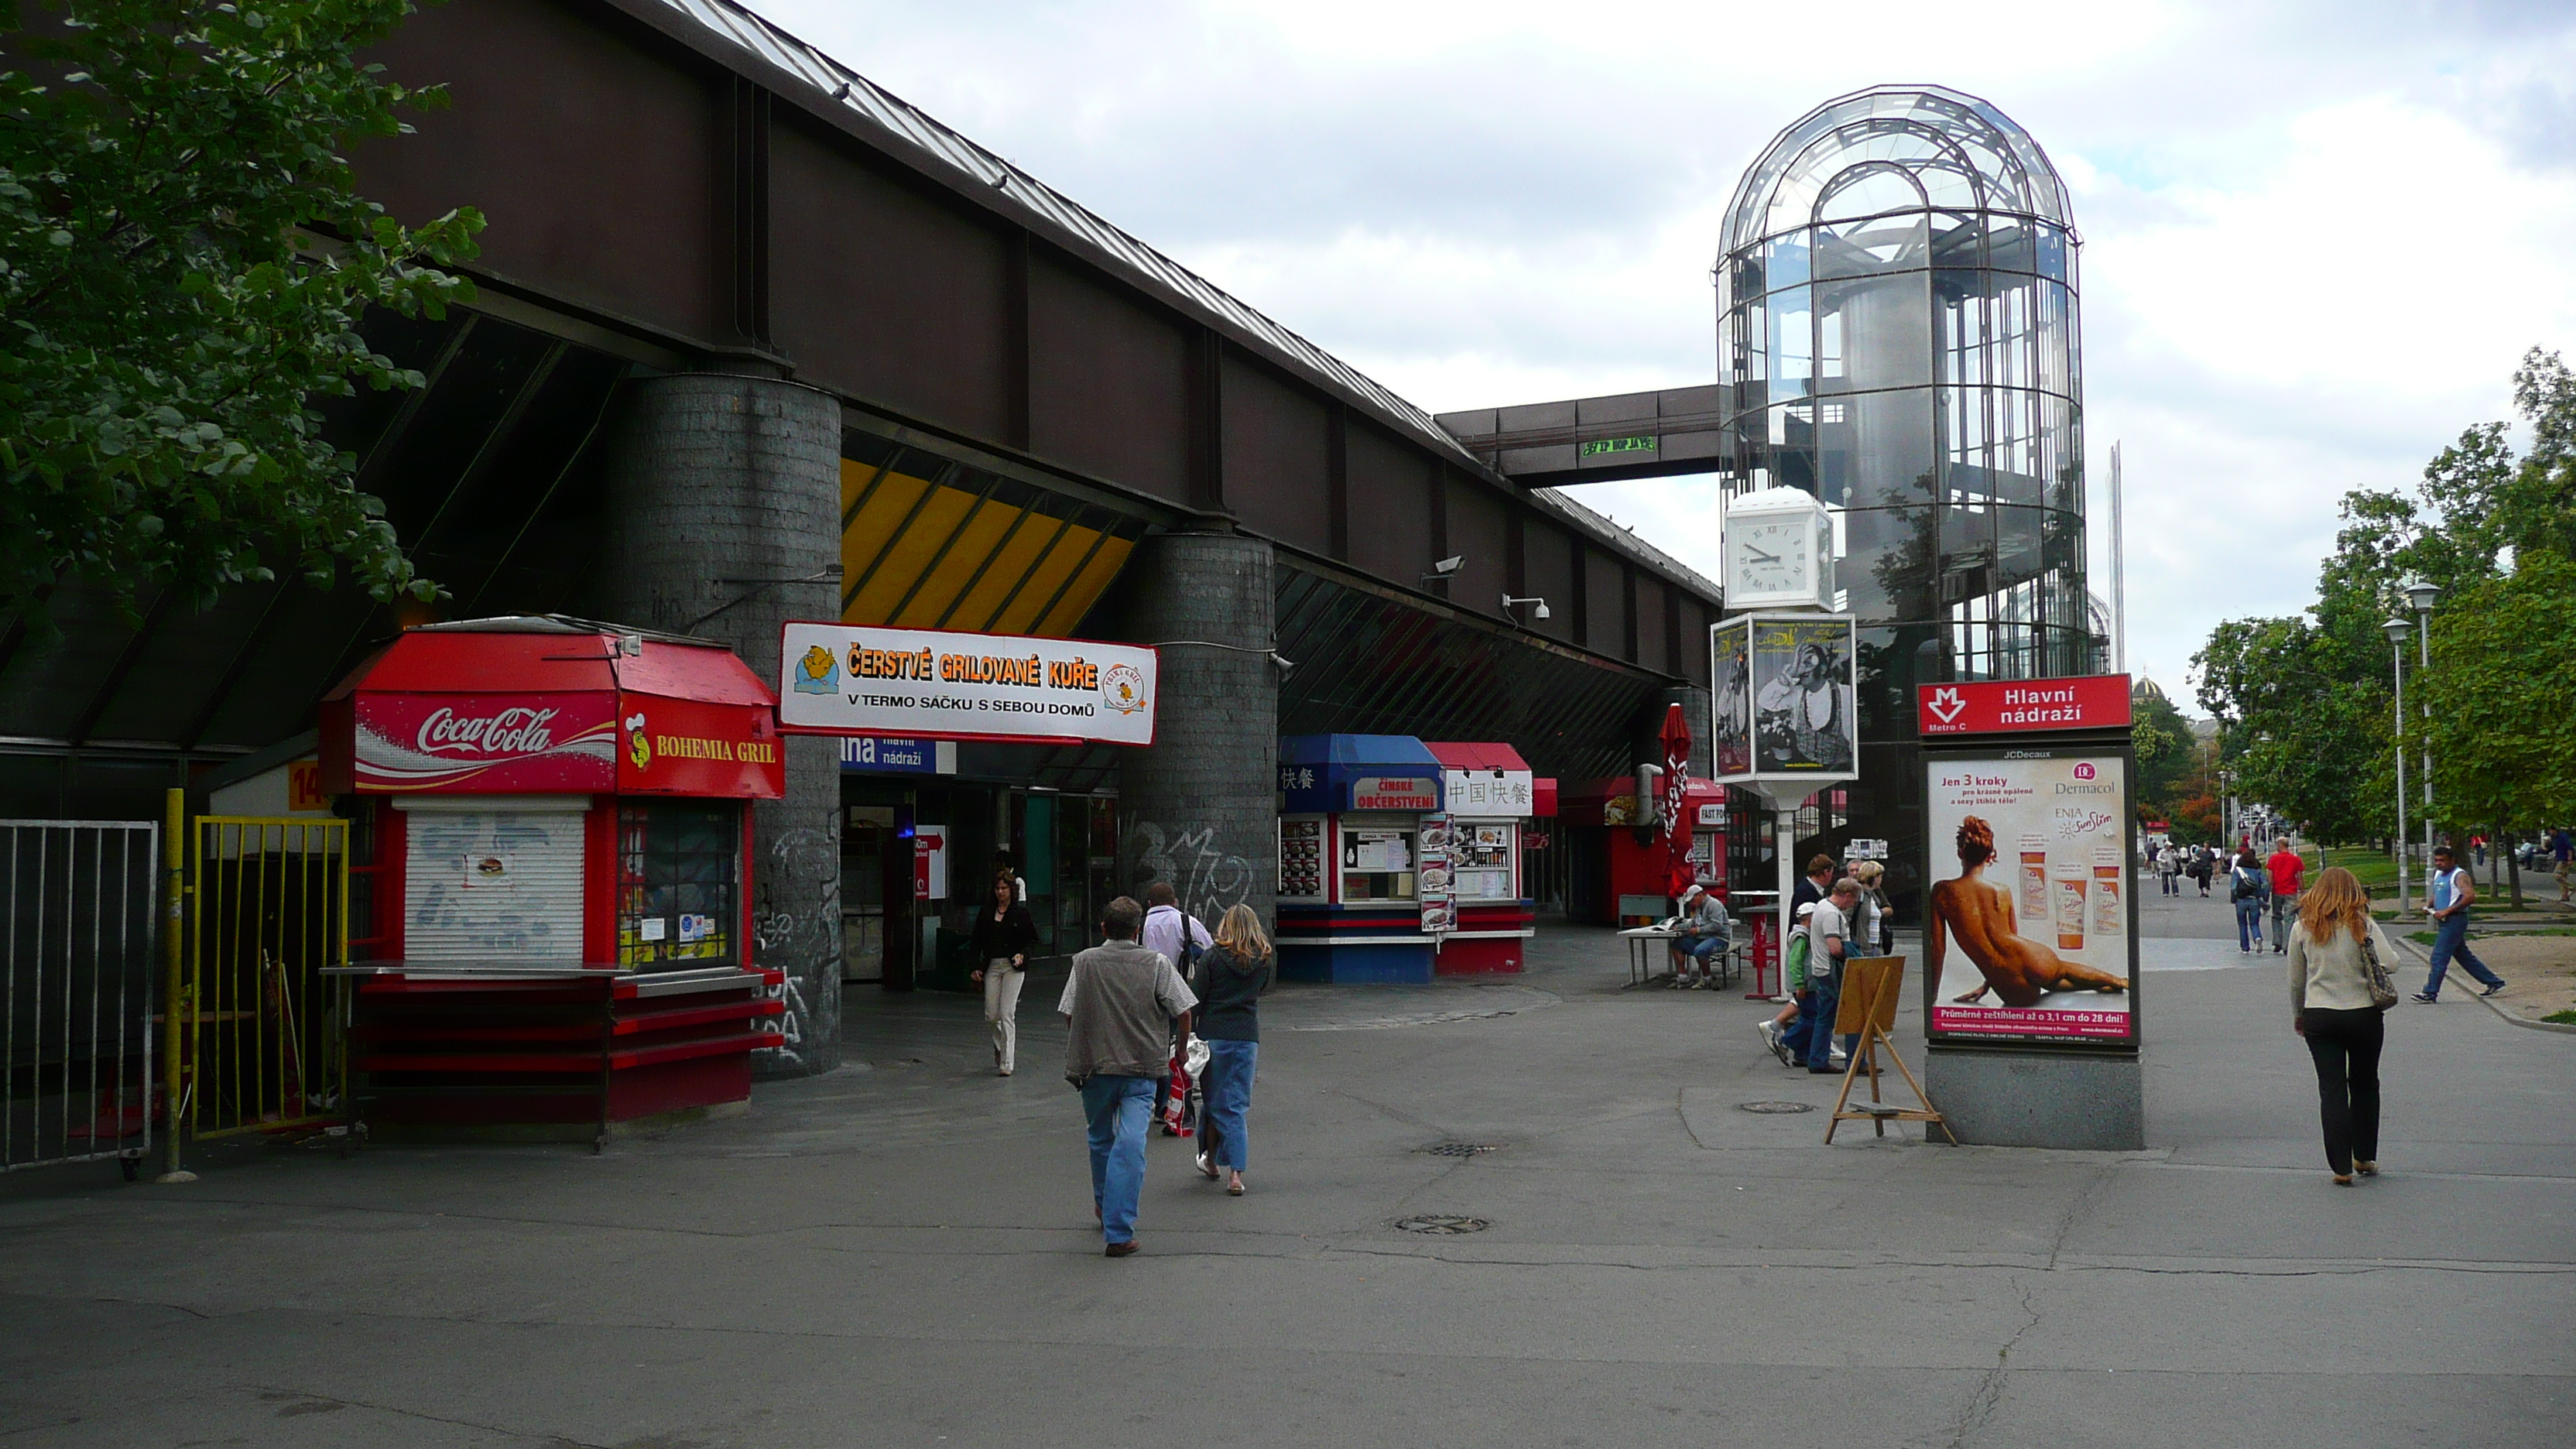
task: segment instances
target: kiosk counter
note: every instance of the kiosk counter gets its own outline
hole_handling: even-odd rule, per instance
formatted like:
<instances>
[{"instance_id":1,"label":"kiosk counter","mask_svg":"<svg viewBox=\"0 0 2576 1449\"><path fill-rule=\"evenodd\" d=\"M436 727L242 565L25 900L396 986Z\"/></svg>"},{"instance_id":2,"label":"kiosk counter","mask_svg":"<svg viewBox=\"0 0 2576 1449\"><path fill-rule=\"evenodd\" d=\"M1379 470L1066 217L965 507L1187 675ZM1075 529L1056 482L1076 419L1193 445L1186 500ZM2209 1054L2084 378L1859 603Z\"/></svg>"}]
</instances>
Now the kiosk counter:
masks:
<instances>
[{"instance_id":1,"label":"kiosk counter","mask_svg":"<svg viewBox=\"0 0 2576 1449\"><path fill-rule=\"evenodd\" d=\"M356 820L346 1016L356 1109L371 1123L609 1129L634 1119L735 1109L749 1098L752 1051L778 1046L782 977L753 966L748 801L783 797L784 769L773 691L722 645L545 616L413 627L357 668L322 705L322 784Z\"/></svg>"},{"instance_id":2,"label":"kiosk counter","mask_svg":"<svg viewBox=\"0 0 2576 1449\"><path fill-rule=\"evenodd\" d=\"M1409 736L1319 735L1287 737L1280 740L1280 831L1276 945L1283 979L1326 982L1425 982L1433 977L1436 937L1424 928L1423 817L1440 812L1443 766L1419 740ZM1433 881L1435 897L1447 882Z\"/></svg>"}]
</instances>

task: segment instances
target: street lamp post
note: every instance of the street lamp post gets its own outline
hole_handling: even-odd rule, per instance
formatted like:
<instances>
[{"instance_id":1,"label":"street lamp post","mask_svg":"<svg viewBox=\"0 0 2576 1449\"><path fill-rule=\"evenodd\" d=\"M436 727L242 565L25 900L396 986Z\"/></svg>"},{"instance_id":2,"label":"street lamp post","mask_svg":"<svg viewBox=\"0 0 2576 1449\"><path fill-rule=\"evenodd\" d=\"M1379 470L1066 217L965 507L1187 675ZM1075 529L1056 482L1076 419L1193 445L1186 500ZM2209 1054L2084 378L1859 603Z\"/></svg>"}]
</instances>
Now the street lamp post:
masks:
<instances>
[{"instance_id":1,"label":"street lamp post","mask_svg":"<svg viewBox=\"0 0 2576 1449\"><path fill-rule=\"evenodd\" d=\"M2429 696L2424 693L2424 684L2429 675L2429 616L2442 592L2437 586L2419 576L2404 586L2407 597L2418 617L2419 667L2419 720L2421 724L2421 780L2426 867L2428 871L2434 839L2433 802L2433 763L2430 745L2431 738ZM2429 910L2430 889L2428 876L2427 905Z\"/></svg>"},{"instance_id":2,"label":"street lamp post","mask_svg":"<svg viewBox=\"0 0 2576 1449\"><path fill-rule=\"evenodd\" d=\"M2393 616L2383 623L2383 633L2392 645L2392 668L2395 692L2394 722L2396 731L2395 745L2397 822L2395 834L2399 898L2398 910L2401 920L2409 913L2408 838L2406 807L2403 690L2403 646L2415 624L2401 616Z\"/></svg>"}]
</instances>

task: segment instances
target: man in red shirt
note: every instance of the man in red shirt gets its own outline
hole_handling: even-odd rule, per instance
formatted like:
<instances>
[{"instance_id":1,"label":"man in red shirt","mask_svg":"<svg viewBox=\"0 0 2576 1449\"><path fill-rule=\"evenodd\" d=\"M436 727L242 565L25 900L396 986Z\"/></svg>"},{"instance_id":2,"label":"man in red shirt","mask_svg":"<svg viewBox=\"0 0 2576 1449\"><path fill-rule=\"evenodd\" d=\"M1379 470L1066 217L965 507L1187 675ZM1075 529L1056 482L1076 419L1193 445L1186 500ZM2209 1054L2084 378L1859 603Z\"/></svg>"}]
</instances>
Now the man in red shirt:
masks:
<instances>
[{"instance_id":1,"label":"man in red shirt","mask_svg":"<svg viewBox=\"0 0 2576 1449\"><path fill-rule=\"evenodd\" d=\"M2303 883L2304 862L2301 856L2294 852L2287 837L2276 838L2274 853L2268 857L2266 865L2271 877L2274 949L2276 954L2285 953L2289 929L2297 914L2297 898Z\"/></svg>"}]
</instances>

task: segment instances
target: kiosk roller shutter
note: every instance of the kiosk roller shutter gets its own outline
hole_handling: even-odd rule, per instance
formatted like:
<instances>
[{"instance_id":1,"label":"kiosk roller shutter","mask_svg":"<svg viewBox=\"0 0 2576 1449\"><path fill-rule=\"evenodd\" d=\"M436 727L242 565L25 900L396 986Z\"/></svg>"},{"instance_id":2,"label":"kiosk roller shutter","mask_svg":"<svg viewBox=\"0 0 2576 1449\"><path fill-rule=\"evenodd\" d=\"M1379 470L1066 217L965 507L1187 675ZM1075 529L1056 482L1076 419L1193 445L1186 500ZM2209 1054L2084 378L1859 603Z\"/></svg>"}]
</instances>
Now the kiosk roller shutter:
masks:
<instances>
[{"instance_id":1,"label":"kiosk roller shutter","mask_svg":"<svg viewBox=\"0 0 2576 1449\"><path fill-rule=\"evenodd\" d=\"M565 805L546 808L445 808L445 802L407 801L404 959L414 963L504 963L578 965L582 958L584 828L585 806Z\"/></svg>"}]
</instances>

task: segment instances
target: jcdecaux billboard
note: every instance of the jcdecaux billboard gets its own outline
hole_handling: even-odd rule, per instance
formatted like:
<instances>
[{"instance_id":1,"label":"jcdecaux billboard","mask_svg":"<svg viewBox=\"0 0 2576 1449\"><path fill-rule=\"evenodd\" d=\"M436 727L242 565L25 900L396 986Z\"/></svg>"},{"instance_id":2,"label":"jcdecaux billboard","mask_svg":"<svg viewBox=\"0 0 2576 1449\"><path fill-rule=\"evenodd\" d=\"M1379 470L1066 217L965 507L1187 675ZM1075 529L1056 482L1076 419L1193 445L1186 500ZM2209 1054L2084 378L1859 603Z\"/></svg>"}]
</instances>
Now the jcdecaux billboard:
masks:
<instances>
[{"instance_id":1,"label":"jcdecaux billboard","mask_svg":"<svg viewBox=\"0 0 2576 1449\"><path fill-rule=\"evenodd\" d=\"M1051 743L1152 744L1158 697L1158 657L1154 649L1092 641L790 621L782 635L779 718L783 730L807 733Z\"/></svg>"}]
</instances>

